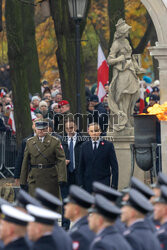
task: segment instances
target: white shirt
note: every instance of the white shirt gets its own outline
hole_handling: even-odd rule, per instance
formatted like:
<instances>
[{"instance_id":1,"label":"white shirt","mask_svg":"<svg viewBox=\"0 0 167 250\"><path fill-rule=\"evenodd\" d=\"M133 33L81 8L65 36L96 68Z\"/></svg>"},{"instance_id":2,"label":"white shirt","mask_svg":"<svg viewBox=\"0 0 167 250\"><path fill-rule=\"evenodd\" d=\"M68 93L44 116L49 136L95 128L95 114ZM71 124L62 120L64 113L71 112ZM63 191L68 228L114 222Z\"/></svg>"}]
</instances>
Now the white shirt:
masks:
<instances>
[{"instance_id":1,"label":"white shirt","mask_svg":"<svg viewBox=\"0 0 167 250\"><path fill-rule=\"evenodd\" d=\"M94 151L95 143L96 142L96 147L97 149L100 143L100 139L96 141L93 141L92 142L92 147Z\"/></svg>"},{"instance_id":2,"label":"white shirt","mask_svg":"<svg viewBox=\"0 0 167 250\"><path fill-rule=\"evenodd\" d=\"M42 143L43 142L45 137L46 136L42 137L39 137L39 141L40 139Z\"/></svg>"},{"instance_id":3,"label":"white shirt","mask_svg":"<svg viewBox=\"0 0 167 250\"><path fill-rule=\"evenodd\" d=\"M77 133L74 133L76 134L72 137L70 137L68 135L68 149L70 149L70 146L71 138L73 139L73 167L75 170L75 150L74 150L76 143L77 137Z\"/></svg>"}]
</instances>

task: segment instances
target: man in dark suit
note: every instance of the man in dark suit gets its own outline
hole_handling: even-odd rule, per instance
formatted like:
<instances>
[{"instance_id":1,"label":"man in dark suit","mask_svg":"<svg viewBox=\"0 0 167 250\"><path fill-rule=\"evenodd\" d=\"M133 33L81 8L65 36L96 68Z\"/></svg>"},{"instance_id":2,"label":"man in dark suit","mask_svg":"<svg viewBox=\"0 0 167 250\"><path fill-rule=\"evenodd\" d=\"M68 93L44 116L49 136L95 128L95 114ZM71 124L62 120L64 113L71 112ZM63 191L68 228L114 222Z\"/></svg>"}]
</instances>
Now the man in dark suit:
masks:
<instances>
[{"instance_id":1,"label":"man in dark suit","mask_svg":"<svg viewBox=\"0 0 167 250\"><path fill-rule=\"evenodd\" d=\"M83 144L81 148L78 179L79 185L89 192L92 192L92 182L97 181L107 185L110 186L111 176L112 174L112 182L111 186L116 189L117 189L118 185L118 165L113 143L102 139L100 137L101 132L100 127L97 123L93 123L89 124L88 132L91 138L92 139L84 143Z\"/></svg>"},{"instance_id":2,"label":"man in dark suit","mask_svg":"<svg viewBox=\"0 0 167 250\"><path fill-rule=\"evenodd\" d=\"M77 125L72 117L68 117L65 121L65 129L66 137L65 135L62 141L62 145L65 153L66 158L67 174L67 183L63 186L61 186L61 194L63 199L67 197L69 192L69 186L73 184L78 184L78 174L79 158L80 154L81 146L85 139L77 129ZM71 222L63 217L62 220L62 225L64 229L68 229Z\"/></svg>"}]
</instances>

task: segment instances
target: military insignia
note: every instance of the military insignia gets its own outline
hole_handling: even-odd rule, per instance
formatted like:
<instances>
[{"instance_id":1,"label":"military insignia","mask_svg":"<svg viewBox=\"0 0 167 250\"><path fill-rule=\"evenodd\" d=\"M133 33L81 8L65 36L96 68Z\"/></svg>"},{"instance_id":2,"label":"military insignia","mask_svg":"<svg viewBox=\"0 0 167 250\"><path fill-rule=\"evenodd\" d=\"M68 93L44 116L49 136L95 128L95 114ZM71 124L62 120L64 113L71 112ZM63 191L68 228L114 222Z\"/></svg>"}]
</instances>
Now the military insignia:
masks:
<instances>
[{"instance_id":1,"label":"military insignia","mask_svg":"<svg viewBox=\"0 0 167 250\"><path fill-rule=\"evenodd\" d=\"M77 241L73 241L73 250L78 250L79 248L79 242Z\"/></svg>"}]
</instances>

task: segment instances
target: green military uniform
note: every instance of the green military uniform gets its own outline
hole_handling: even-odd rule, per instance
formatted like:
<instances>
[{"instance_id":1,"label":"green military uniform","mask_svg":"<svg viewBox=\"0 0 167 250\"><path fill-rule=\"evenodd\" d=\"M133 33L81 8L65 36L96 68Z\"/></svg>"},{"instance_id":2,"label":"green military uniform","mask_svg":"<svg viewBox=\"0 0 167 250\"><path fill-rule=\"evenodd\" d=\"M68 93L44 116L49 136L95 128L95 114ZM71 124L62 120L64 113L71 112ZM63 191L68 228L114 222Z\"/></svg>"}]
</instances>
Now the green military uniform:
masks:
<instances>
[{"instance_id":1,"label":"green military uniform","mask_svg":"<svg viewBox=\"0 0 167 250\"><path fill-rule=\"evenodd\" d=\"M51 193L57 197L60 197L59 182L67 182L67 176L65 160L65 155L59 139L48 134L44 138L43 143L39 140L38 136L31 137L27 142L24 154L20 179L20 185L25 185L28 183L29 194L34 195L35 188L39 187Z\"/></svg>"}]
</instances>

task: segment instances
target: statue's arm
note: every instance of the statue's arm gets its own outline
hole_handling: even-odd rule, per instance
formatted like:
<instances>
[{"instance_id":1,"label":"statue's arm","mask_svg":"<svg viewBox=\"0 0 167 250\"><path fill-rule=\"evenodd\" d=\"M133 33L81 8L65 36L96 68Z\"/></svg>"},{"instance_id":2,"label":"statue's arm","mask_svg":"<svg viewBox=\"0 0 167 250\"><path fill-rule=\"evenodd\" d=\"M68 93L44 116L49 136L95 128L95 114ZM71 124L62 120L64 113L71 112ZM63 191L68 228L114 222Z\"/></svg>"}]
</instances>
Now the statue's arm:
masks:
<instances>
[{"instance_id":1,"label":"statue's arm","mask_svg":"<svg viewBox=\"0 0 167 250\"><path fill-rule=\"evenodd\" d=\"M125 56L123 55L121 55L117 57L117 55L119 51L120 48L118 42L117 41L113 42L113 43L110 49L110 52L107 58L107 61L109 65L113 65L123 61L125 61Z\"/></svg>"}]
</instances>

